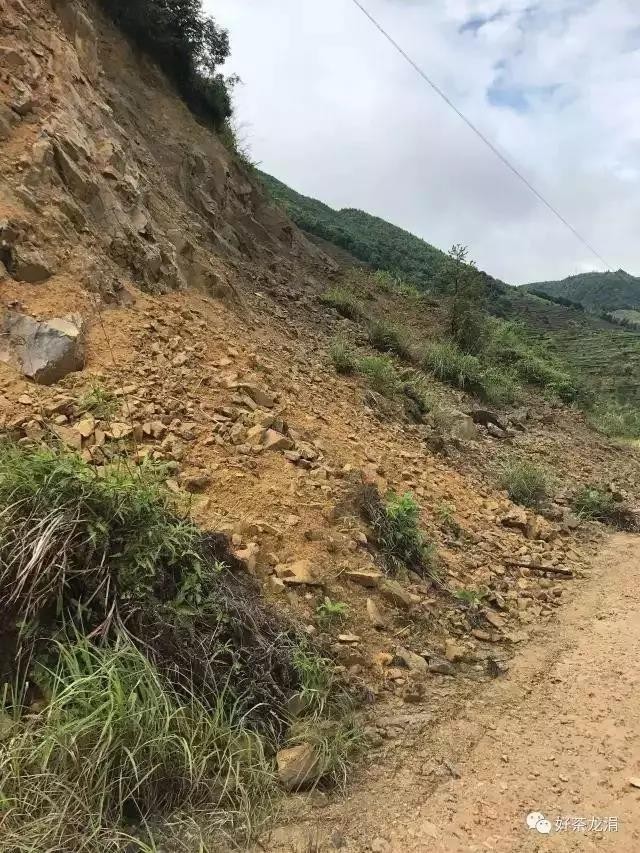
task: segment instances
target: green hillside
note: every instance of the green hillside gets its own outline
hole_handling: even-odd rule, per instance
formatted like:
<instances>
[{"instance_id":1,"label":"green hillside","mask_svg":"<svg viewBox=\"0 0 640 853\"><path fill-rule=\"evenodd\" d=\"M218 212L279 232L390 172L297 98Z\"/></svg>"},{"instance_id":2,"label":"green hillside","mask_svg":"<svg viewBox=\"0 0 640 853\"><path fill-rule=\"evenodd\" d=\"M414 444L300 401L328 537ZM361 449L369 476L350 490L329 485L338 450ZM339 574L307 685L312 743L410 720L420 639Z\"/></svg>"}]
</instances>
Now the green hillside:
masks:
<instances>
[{"instance_id":1,"label":"green hillside","mask_svg":"<svg viewBox=\"0 0 640 853\"><path fill-rule=\"evenodd\" d=\"M509 356L505 362L508 370L514 333L518 342L516 349L527 356L522 365L535 380L565 372L583 400L590 397L595 401L592 416L603 431L621 435L640 435L640 334L632 308L640 307L640 280L623 271L612 273L589 273L554 282L542 282L514 288L481 272L487 287L486 311L493 316L495 327L509 343L501 356ZM445 283L447 254L415 236L379 218L355 209L336 210L317 200L301 195L271 176L257 172L268 192L310 238L334 255L344 269L361 264L366 268L384 271L383 275L375 274L372 279L382 292L386 273L430 295L433 318L447 313L450 296ZM416 304L409 302L403 325L414 323ZM336 291L332 299L354 299L349 292ZM505 341L493 341L493 349L504 349ZM444 328L434 328L432 334L440 338ZM490 346L480 359L492 358Z\"/></svg>"},{"instance_id":2,"label":"green hillside","mask_svg":"<svg viewBox=\"0 0 640 853\"><path fill-rule=\"evenodd\" d=\"M259 171L259 176L274 199L285 209L292 220L304 231L346 250L357 259L375 268L399 274L418 287L428 288L441 268L446 256L443 252L412 234L377 217L356 209L336 210L317 200L301 195L271 176Z\"/></svg>"},{"instance_id":3,"label":"green hillside","mask_svg":"<svg viewBox=\"0 0 640 853\"><path fill-rule=\"evenodd\" d=\"M546 294L554 299L566 300L583 305L588 310L598 312L611 312L621 310L632 310L640 307L640 279L622 270L615 272L591 272L568 277L560 281L539 282L525 285L526 291Z\"/></svg>"}]
</instances>

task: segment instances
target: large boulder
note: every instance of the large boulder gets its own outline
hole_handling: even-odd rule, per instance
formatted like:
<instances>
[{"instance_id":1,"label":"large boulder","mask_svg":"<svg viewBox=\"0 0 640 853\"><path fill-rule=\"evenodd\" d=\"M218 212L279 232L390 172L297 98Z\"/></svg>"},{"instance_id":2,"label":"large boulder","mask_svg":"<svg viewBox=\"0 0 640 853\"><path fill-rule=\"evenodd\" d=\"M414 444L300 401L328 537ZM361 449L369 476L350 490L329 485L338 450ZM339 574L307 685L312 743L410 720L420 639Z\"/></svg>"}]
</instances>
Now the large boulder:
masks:
<instances>
[{"instance_id":1,"label":"large boulder","mask_svg":"<svg viewBox=\"0 0 640 853\"><path fill-rule=\"evenodd\" d=\"M85 363L84 323L80 315L73 315L63 318L55 318L45 321L39 321L28 315L9 310L6 314L0 330L0 361L9 364L37 383L47 385L55 383L69 373L83 368Z\"/></svg>"},{"instance_id":2,"label":"large boulder","mask_svg":"<svg viewBox=\"0 0 640 853\"><path fill-rule=\"evenodd\" d=\"M463 412L455 409L449 409L443 408L434 410L432 416L434 425L440 434L447 437L467 441L476 440L478 437L477 429L471 417Z\"/></svg>"},{"instance_id":3,"label":"large boulder","mask_svg":"<svg viewBox=\"0 0 640 853\"><path fill-rule=\"evenodd\" d=\"M50 262L43 254L36 250L19 248L14 250L12 254L11 264L9 271L12 277L19 281L30 283L40 283L50 278L54 271L53 266Z\"/></svg>"}]
</instances>

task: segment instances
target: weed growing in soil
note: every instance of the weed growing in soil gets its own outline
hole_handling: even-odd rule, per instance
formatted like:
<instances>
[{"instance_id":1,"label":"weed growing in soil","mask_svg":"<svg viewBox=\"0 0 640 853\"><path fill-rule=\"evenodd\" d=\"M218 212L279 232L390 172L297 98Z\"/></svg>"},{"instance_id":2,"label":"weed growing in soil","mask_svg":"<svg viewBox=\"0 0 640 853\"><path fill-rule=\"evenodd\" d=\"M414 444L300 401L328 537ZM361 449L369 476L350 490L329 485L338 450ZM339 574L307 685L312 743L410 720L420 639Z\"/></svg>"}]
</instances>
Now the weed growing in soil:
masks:
<instances>
[{"instance_id":1,"label":"weed growing in soil","mask_svg":"<svg viewBox=\"0 0 640 853\"><path fill-rule=\"evenodd\" d=\"M357 372L357 359L355 353L346 341L342 338L336 338L331 342L330 349L330 358L337 372L344 375L349 375Z\"/></svg>"},{"instance_id":2,"label":"weed growing in soil","mask_svg":"<svg viewBox=\"0 0 640 853\"><path fill-rule=\"evenodd\" d=\"M336 287L329 290L324 294L320 298L323 303L335 309L341 316L355 321L361 319L364 315L364 311L362 306L355 295L345 289Z\"/></svg>"},{"instance_id":3,"label":"weed growing in soil","mask_svg":"<svg viewBox=\"0 0 640 853\"><path fill-rule=\"evenodd\" d=\"M376 544L383 554L388 571L394 573L403 568L412 570L421 575L429 575L433 574L434 546L425 537L420 528L420 507L410 493L399 495L391 491L384 501L374 487L365 487L361 501L364 514L374 533Z\"/></svg>"},{"instance_id":4,"label":"weed growing in soil","mask_svg":"<svg viewBox=\"0 0 640 853\"><path fill-rule=\"evenodd\" d=\"M460 536L462 532L462 528L455 518L456 507L446 502L441 502L435 509L435 513L443 529L448 532L456 538Z\"/></svg>"},{"instance_id":5,"label":"weed growing in soil","mask_svg":"<svg viewBox=\"0 0 640 853\"><path fill-rule=\"evenodd\" d=\"M456 598L468 606L475 608L481 606L486 596L486 592L472 587L464 587L456 590L453 593Z\"/></svg>"},{"instance_id":6,"label":"weed growing in soil","mask_svg":"<svg viewBox=\"0 0 640 853\"><path fill-rule=\"evenodd\" d=\"M602 521L608 521L614 518L617 510L618 506L612 494L596 486L584 486L573 498L573 508L580 517Z\"/></svg>"},{"instance_id":7,"label":"weed growing in soil","mask_svg":"<svg viewBox=\"0 0 640 853\"><path fill-rule=\"evenodd\" d=\"M78 402L79 407L81 410L92 414L95 418L103 420L110 420L115 415L119 408L118 400L112 392L98 384L94 384L91 389L82 395Z\"/></svg>"},{"instance_id":8,"label":"weed growing in soil","mask_svg":"<svg viewBox=\"0 0 640 853\"><path fill-rule=\"evenodd\" d=\"M500 486L508 492L510 498L515 502L531 508L539 508L549 499L553 486L553 480L548 470L527 460L510 460L503 463L500 473Z\"/></svg>"},{"instance_id":9,"label":"weed growing in soil","mask_svg":"<svg viewBox=\"0 0 640 853\"><path fill-rule=\"evenodd\" d=\"M323 601L317 608L316 611L319 621L325 625L342 622L348 617L348 607L346 603L339 601L333 601L326 595Z\"/></svg>"}]
</instances>

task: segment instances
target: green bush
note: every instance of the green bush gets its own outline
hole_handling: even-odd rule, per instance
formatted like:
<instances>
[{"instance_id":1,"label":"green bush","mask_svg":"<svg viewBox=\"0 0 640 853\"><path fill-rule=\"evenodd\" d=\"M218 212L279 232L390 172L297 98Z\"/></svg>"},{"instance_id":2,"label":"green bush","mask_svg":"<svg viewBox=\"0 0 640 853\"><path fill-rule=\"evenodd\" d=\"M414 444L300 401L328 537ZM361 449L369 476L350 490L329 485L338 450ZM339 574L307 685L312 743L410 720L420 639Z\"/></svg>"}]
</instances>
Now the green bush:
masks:
<instances>
[{"instance_id":1,"label":"green bush","mask_svg":"<svg viewBox=\"0 0 640 853\"><path fill-rule=\"evenodd\" d=\"M362 306L354 294L342 288L332 288L320 297L323 303L335 309L338 313L344 317L355 321L361 319L364 314Z\"/></svg>"},{"instance_id":2,"label":"green bush","mask_svg":"<svg viewBox=\"0 0 640 853\"><path fill-rule=\"evenodd\" d=\"M368 330L369 341L374 348L382 352L392 352L403 358L409 357L409 347L404 334L397 326L384 320L375 320L370 323Z\"/></svg>"},{"instance_id":3,"label":"green bush","mask_svg":"<svg viewBox=\"0 0 640 853\"><path fill-rule=\"evenodd\" d=\"M420 507L410 493L399 495L391 491L383 501L377 490L370 487L363 494L362 503L364 514L373 531L377 545L383 554L388 571L394 573L403 568L410 569L422 575L433 573L434 545L427 541L420 528Z\"/></svg>"},{"instance_id":4,"label":"green bush","mask_svg":"<svg viewBox=\"0 0 640 853\"><path fill-rule=\"evenodd\" d=\"M329 352L331 360L335 368L338 373L348 375L356 372L358 365L356 355L347 342L342 338L335 338L331 343Z\"/></svg>"},{"instance_id":5,"label":"green bush","mask_svg":"<svg viewBox=\"0 0 640 853\"><path fill-rule=\"evenodd\" d=\"M588 414L588 421L595 430L610 437L633 439L640 439L640 409L612 401L598 403Z\"/></svg>"},{"instance_id":6,"label":"green bush","mask_svg":"<svg viewBox=\"0 0 640 853\"><path fill-rule=\"evenodd\" d=\"M502 465L500 475L500 486L507 491L512 501L533 508L538 508L544 504L550 496L553 484L551 476L546 469L527 460L520 461L507 461Z\"/></svg>"},{"instance_id":7,"label":"green bush","mask_svg":"<svg viewBox=\"0 0 640 853\"><path fill-rule=\"evenodd\" d=\"M393 363L390 359L384 356L365 356L358 361L358 370L366 379L371 388L386 397L391 398L397 394L401 386L400 379Z\"/></svg>"},{"instance_id":8,"label":"green bush","mask_svg":"<svg viewBox=\"0 0 640 853\"><path fill-rule=\"evenodd\" d=\"M225 78L218 71L230 53L228 33L217 26L212 18L203 13L201 0L100 0L101 6L114 23L142 50L156 62L175 86L193 113L216 128L221 128L232 113L231 98Z\"/></svg>"}]
</instances>

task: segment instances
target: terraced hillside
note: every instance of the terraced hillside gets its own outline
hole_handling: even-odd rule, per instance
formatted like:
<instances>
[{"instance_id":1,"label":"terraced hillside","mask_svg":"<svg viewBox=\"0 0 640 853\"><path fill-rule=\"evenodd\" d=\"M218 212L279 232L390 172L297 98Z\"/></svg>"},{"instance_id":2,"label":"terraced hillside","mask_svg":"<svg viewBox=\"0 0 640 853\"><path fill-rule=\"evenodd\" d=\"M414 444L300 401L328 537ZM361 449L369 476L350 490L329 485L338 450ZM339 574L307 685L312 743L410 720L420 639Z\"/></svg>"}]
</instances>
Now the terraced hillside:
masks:
<instances>
[{"instance_id":1,"label":"terraced hillside","mask_svg":"<svg viewBox=\"0 0 640 853\"><path fill-rule=\"evenodd\" d=\"M559 281L547 281L524 285L525 289L532 292L537 291L548 294L552 298L566 299L583 305L586 309L597 312L634 309L640 307L640 279L620 269L614 272L591 272L568 277Z\"/></svg>"},{"instance_id":2,"label":"terraced hillside","mask_svg":"<svg viewBox=\"0 0 640 853\"><path fill-rule=\"evenodd\" d=\"M635 404L640 403L640 335L637 330L618 329L612 330L577 327L573 330L567 329L558 331L546 337L550 349L565 361L569 363L578 376L587 382L598 395L611 396L622 403Z\"/></svg>"}]
</instances>

